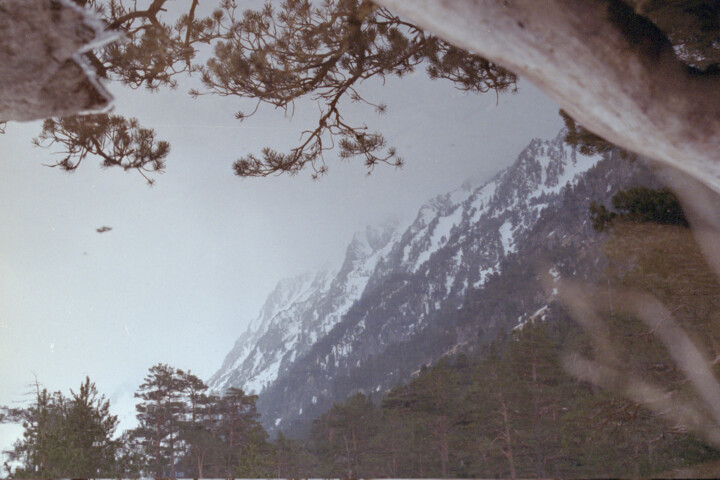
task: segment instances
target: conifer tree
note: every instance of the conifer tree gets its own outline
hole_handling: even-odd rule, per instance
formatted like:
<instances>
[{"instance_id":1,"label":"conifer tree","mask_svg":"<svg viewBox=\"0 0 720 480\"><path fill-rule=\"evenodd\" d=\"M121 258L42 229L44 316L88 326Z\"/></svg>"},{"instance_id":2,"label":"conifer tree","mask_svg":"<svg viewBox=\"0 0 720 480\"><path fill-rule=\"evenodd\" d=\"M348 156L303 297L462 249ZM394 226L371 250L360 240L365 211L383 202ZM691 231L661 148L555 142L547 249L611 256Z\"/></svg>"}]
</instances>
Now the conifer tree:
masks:
<instances>
[{"instance_id":1,"label":"conifer tree","mask_svg":"<svg viewBox=\"0 0 720 480\"><path fill-rule=\"evenodd\" d=\"M515 389L518 380L502 361L501 352L492 349L486 359L475 369L473 385L468 392L468 399L472 406L473 423L477 432L477 452L483 459L483 463L480 467L497 475L516 479L518 469L517 452L518 444L516 424L516 411L510 401L516 400Z\"/></svg>"},{"instance_id":2,"label":"conifer tree","mask_svg":"<svg viewBox=\"0 0 720 480\"><path fill-rule=\"evenodd\" d=\"M503 360L508 371L505 383L513 386L515 390L507 395L512 402L512 409L517 416L518 431L516 457L529 467L522 474L533 474L539 477L546 477L557 472L552 467L552 462L561 456L561 442L559 428L559 422L563 392L558 378L561 367L558 352L559 345L551 336L552 331L549 326L540 324L543 318L539 314L514 333L514 341L510 343Z\"/></svg>"},{"instance_id":3,"label":"conifer tree","mask_svg":"<svg viewBox=\"0 0 720 480\"><path fill-rule=\"evenodd\" d=\"M210 452L216 445L212 430L208 426L212 424L212 419L214 412L214 396L206 393L208 386L198 377L187 371L178 370L179 386L182 392L182 398L184 414L180 425L179 438L183 447L178 467L185 476L203 477L206 463L210 461Z\"/></svg>"},{"instance_id":4,"label":"conifer tree","mask_svg":"<svg viewBox=\"0 0 720 480\"><path fill-rule=\"evenodd\" d=\"M388 465L393 473L386 476L395 477L424 477L430 475L429 457L431 456L431 445L432 439L426 426L424 416L419 412L415 412L415 404L407 397L411 395L412 382L408 385L400 386L392 390L382 400L383 418L383 425L382 434L387 438L380 444L385 446L389 454ZM421 372L426 372L428 368L424 368Z\"/></svg>"},{"instance_id":5,"label":"conifer tree","mask_svg":"<svg viewBox=\"0 0 720 480\"><path fill-rule=\"evenodd\" d=\"M117 427L118 421L116 416L110 414L110 404L104 397L99 395L95 385L88 377L77 392L70 391L71 395L67 402L66 419L67 425L66 434L71 443L71 448L78 453L72 468L73 475L87 477L111 473L115 473L113 468L119 447L119 441L113 438Z\"/></svg>"},{"instance_id":6,"label":"conifer tree","mask_svg":"<svg viewBox=\"0 0 720 480\"><path fill-rule=\"evenodd\" d=\"M165 364L158 364L151 367L149 371L135 396L141 401L136 405L137 417L139 425L132 433L134 437L142 448L147 459L147 474L159 477L176 477L176 464L181 455L181 435L182 423L185 417L186 407L183 397L184 383L178 370Z\"/></svg>"},{"instance_id":7,"label":"conifer tree","mask_svg":"<svg viewBox=\"0 0 720 480\"><path fill-rule=\"evenodd\" d=\"M315 441L315 445L321 460L327 469L325 474L353 477L367 476L371 474L370 460L372 456L371 447L371 438L379 433L380 412L369 397L359 393L352 396L342 403L335 404L322 418L317 420L313 426L313 437Z\"/></svg>"},{"instance_id":8,"label":"conifer tree","mask_svg":"<svg viewBox=\"0 0 720 480\"><path fill-rule=\"evenodd\" d=\"M278 433L274 443L275 449L275 468L274 475L278 478L308 478L316 475L319 471L319 467L314 456L310 451L307 441L298 440L287 438L281 430Z\"/></svg>"},{"instance_id":9,"label":"conifer tree","mask_svg":"<svg viewBox=\"0 0 720 480\"><path fill-rule=\"evenodd\" d=\"M462 396L460 370L452 367L447 359L443 359L434 367L423 371L413 382L395 391L392 397L387 398L384 404L385 408L397 408L412 418L419 428L420 438L427 441L418 443L417 447L425 451L422 474L431 475L448 476L451 467L450 462L457 452L451 451L451 439L455 433L459 410L459 403Z\"/></svg>"},{"instance_id":10,"label":"conifer tree","mask_svg":"<svg viewBox=\"0 0 720 480\"><path fill-rule=\"evenodd\" d=\"M64 155L63 159L49 166L68 171L75 171L88 156L101 158L103 168L118 166L126 171L131 170L139 172L151 185L154 181L152 173L163 173L165 166L165 161L170 151L169 142L156 140L155 131L141 127L137 119L107 114L83 115L78 115L54 119L47 119L43 122L42 131L34 141L34 145L46 148L60 146Z\"/></svg>"},{"instance_id":11,"label":"conifer tree","mask_svg":"<svg viewBox=\"0 0 720 480\"><path fill-rule=\"evenodd\" d=\"M168 21L164 15L166 0L154 0L144 10L128 0L74 0L79 4L96 11L110 29L122 30L126 40L85 55L101 76L135 88L175 88L182 77L198 73L205 89L190 91L195 96L207 94L248 98L257 101L255 109L264 104L285 110L294 108L296 99L308 98L316 101L321 111L316 125L307 129L296 147L285 154L266 147L260 154L247 155L234 162L234 172L240 176L265 176L280 172L297 173L306 167L316 176L327 172L324 153L337 144L340 158L360 157L370 172L379 162L399 166L403 162L381 133L369 131L365 125L349 123L342 114L346 102L360 102L381 113L387 108L364 97L358 88L368 79L407 75L424 63L430 77L449 80L461 90L481 93L514 91L517 77L493 63L443 42L368 0L331 0L321 3L304 0L292 0L239 14L236 1L222 0L210 16L198 17L199 0L193 0L187 11L174 21ZM56 165L66 170L73 170L88 156L99 157L104 165L139 171L151 182L153 172L162 171L170 147L166 142L156 140L154 130L139 126L135 120L105 114L47 120L36 143L60 148L66 157ZM214 53L204 66L194 63L200 45L212 45ZM144 149L128 148L127 138L139 139ZM236 116L240 121L253 113L238 112Z\"/></svg>"},{"instance_id":12,"label":"conifer tree","mask_svg":"<svg viewBox=\"0 0 720 480\"><path fill-rule=\"evenodd\" d=\"M87 378L76 393L71 390L71 397L66 397L59 392L51 394L37 385L36 397L33 404L20 412L25 430L22 439L15 444L11 456L23 465L12 474L16 477L64 477L75 476L96 477L100 476L109 477L121 474L118 456L121 445L119 441L113 438L117 424L117 417L109 413L109 401L98 394L95 384Z\"/></svg>"}]
</instances>

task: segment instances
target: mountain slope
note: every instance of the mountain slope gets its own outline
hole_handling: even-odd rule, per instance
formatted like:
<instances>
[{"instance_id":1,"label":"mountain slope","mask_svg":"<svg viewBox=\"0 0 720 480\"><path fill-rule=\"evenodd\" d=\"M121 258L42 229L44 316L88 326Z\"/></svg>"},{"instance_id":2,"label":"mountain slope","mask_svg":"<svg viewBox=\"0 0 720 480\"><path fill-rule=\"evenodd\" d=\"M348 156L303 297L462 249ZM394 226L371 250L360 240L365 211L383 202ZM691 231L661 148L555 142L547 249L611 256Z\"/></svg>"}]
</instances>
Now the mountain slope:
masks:
<instances>
[{"instance_id":1,"label":"mountain slope","mask_svg":"<svg viewBox=\"0 0 720 480\"><path fill-rule=\"evenodd\" d=\"M574 205L565 205L568 194L583 186L588 175L596 175L595 186L604 190L592 198L601 199L615 191L606 183L622 184L622 177L612 176L612 168L595 165L617 164L620 160L585 156L564 144L562 132L556 139L545 141L533 140L512 165L478 188L467 186L435 198L423 205L411 225L402 232L394 232L381 249L370 249L375 256L372 273L366 268L364 290L316 341L306 344L260 394L258 407L269 430L307 428L307 421L326 410L334 403L357 391L368 393L385 391L406 378L421 365L432 361L453 348L470 348L491 341L494 336L515 326L526 315L540 308L545 300L535 287L520 287L521 277L534 275L519 259L528 254L529 245L541 245L545 241L565 247L568 233L580 230L586 238L589 233L577 220L586 218L588 197L573 200ZM507 305L492 300L514 290L518 293ZM562 208L574 211L572 220L562 215ZM315 321L322 322L322 314Z\"/></svg>"},{"instance_id":2,"label":"mountain slope","mask_svg":"<svg viewBox=\"0 0 720 480\"><path fill-rule=\"evenodd\" d=\"M241 387L249 393L259 393L285 371L292 362L304 354L320 338L325 336L361 295L369 278L393 237L397 224L389 222L379 227L368 227L365 232L356 234L348 247L343 265L338 272L326 269L315 275L307 274L280 281L272 293L268 297L258 316L236 342L233 348L227 355L221 367L209 381L210 388L223 389L233 386Z\"/></svg>"}]
</instances>

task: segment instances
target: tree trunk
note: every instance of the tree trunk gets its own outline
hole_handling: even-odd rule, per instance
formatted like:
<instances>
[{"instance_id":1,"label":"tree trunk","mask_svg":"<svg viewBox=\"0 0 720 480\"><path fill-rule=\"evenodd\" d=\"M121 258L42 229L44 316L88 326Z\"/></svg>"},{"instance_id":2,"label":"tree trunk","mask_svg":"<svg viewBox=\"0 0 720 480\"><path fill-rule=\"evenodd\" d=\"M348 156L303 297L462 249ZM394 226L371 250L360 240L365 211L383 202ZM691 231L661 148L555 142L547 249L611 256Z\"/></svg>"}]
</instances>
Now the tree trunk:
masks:
<instances>
[{"instance_id":1,"label":"tree trunk","mask_svg":"<svg viewBox=\"0 0 720 480\"><path fill-rule=\"evenodd\" d=\"M535 460L536 474L538 478L543 478L546 476L544 466L545 461L543 449L542 432L540 404L540 396L537 372L537 358L534 345L531 345L531 367L532 389L533 415L534 448Z\"/></svg>"},{"instance_id":2,"label":"tree trunk","mask_svg":"<svg viewBox=\"0 0 720 480\"><path fill-rule=\"evenodd\" d=\"M352 478L353 477L352 473L351 460L351 455L347 438L345 434L343 434L343 438L345 443L346 450L347 468L348 478Z\"/></svg>"},{"instance_id":3,"label":"tree trunk","mask_svg":"<svg viewBox=\"0 0 720 480\"><path fill-rule=\"evenodd\" d=\"M447 415L441 415L437 420L437 429L436 431L440 449L441 471L441 478L447 478L447 467L449 460L448 431L448 419Z\"/></svg>"},{"instance_id":4,"label":"tree trunk","mask_svg":"<svg viewBox=\"0 0 720 480\"><path fill-rule=\"evenodd\" d=\"M517 479L516 475L512 445L512 439L508 415L508 408L503 393L499 391L498 396L501 408L500 413L503 420L503 427L501 437L505 443L505 448L501 448L501 451L506 458L507 459L510 471L510 478L513 480Z\"/></svg>"},{"instance_id":5,"label":"tree trunk","mask_svg":"<svg viewBox=\"0 0 720 480\"><path fill-rule=\"evenodd\" d=\"M120 37L102 32L100 22L70 0L3 0L0 10L0 29L3 33L0 37L0 120L27 121L51 117L75 114L81 111L101 109L107 107L113 98L98 81L82 55L92 45L106 43Z\"/></svg>"},{"instance_id":6,"label":"tree trunk","mask_svg":"<svg viewBox=\"0 0 720 480\"><path fill-rule=\"evenodd\" d=\"M204 468L204 463L205 451L203 450L201 455L199 455L198 460L198 478L204 478L204 474L203 472Z\"/></svg>"},{"instance_id":7,"label":"tree trunk","mask_svg":"<svg viewBox=\"0 0 720 480\"><path fill-rule=\"evenodd\" d=\"M481 55L528 79L557 101L567 112L585 127L616 145L685 171L720 193L720 75L694 73L677 59L671 46L651 28L643 30L642 17L627 15L626 6L618 0L374 0L451 43Z\"/></svg>"}]
</instances>

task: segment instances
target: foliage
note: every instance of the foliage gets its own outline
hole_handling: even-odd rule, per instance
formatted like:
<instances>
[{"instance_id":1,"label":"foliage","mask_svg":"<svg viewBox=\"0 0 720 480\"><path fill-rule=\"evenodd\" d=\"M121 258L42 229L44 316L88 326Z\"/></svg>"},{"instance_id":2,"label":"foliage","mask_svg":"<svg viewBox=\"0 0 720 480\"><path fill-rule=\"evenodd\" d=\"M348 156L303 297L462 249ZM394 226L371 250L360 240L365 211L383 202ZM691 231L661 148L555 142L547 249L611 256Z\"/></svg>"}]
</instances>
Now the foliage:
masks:
<instances>
[{"instance_id":1,"label":"foliage","mask_svg":"<svg viewBox=\"0 0 720 480\"><path fill-rule=\"evenodd\" d=\"M278 433L274 443L275 451L275 469L274 473L276 478L309 478L317 475L312 474L319 472L316 460L316 456L311 453L306 442L288 438L280 431Z\"/></svg>"},{"instance_id":2,"label":"foliage","mask_svg":"<svg viewBox=\"0 0 720 480\"><path fill-rule=\"evenodd\" d=\"M689 226L678 199L668 188L652 189L642 186L638 186L619 191L612 198L612 205L615 211L611 211L604 206L592 201L590 205L590 217L595 231L605 231L613 220L620 219L638 223L651 222L670 225Z\"/></svg>"},{"instance_id":3,"label":"foliage","mask_svg":"<svg viewBox=\"0 0 720 480\"><path fill-rule=\"evenodd\" d=\"M644 187L635 187L620 191L612 199L613 207L620 212L621 216L628 220L638 223L652 222L660 224L689 226L677 197L667 188L655 190Z\"/></svg>"},{"instance_id":4,"label":"foliage","mask_svg":"<svg viewBox=\"0 0 720 480\"><path fill-rule=\"evenodd\" d=\"M99 396L95 385L87 377L77 393L70 390L70 397L66 397L59 392L51 393L37 386L35 402L30 406L17 412L22 419L25 430L23 438L16 443L11 454L12 458L21 462L22 466L13 472L13 476L19 478L37 478L81 476L86 477L112 477L120 474L119 454L121 442L113 438L117 424L117 417L109 413L109 403L103 396Z\"/></svg>"},{"instance_id":5,"label":"foliage","mask_svg":"<svg viewBox=\"0 0 720 480\"><path fill-rule=\"evenodd\" d=\"M205 89L190 91L194 96L208 94L248 98L258 102L253 112L263 103L284 110L295 109L295 101L305 97L312 100L321 108L317 125L304 132L298 146L285 154L266 147L260 155L251 154L237 160L232 167L238 176L264 176L284 172L295 174L308 167L315 178L328 170L323 154L338 145L340 158L362 157L369 173L379 163L401 166L403 161L380 132L371 132L366 125L350 123L342 114L347 102L362 102L382 114L387 107L371 102L360 93L362 83L372 78L402 77L424 63L431 78L449 80L464 92L515 91L516 77L493 63L443 42L367 0L328 0L322 3L305 0L288 0L275 9L269 4L257 11L249 10L240 15L235 0L222 0L210 16L199 18L196 13L199 1L193 0L187 12L171 23L163 17L165 0L155 0L144 10L128 0L74 0L80 4L96 11L110 29L122 30L127 40L85 55L101 76L135 88L177 88L179 77L199 73ZM144 167L151 165L158 172L163 166L143 157L139 162L114 133L119 123L127 129L145 131L146 151L156 152L156 159L163 160L169 151L167 142L157 142L151 129L139 129L135 121L114 117L112 122L98 120L98 116L80 116L52 121L44 127L40 139L63 146L67 157L57 164L67 170L75 169L87 155L99 156L105 166L117 166L149 173ZM203 66L193 63L201 45L213 46L214 53ZM78 132L87 132L108 142L78 142ZM252 115L238 112L236 117L240 120Z\"/></svg>"},{"instance_id":6,"label":"foliage","mask_svg":"<svg viewBox=\"0 0 720 480\"><path fill-rule=\"evenodd\" d=\"M146 463L145 468L152 476L159 477L176 476L176 460L182 455L183 447L180 437L181 433L181 425L186 413L184 398L186 379L184 372L164 364L159 364L152 367L135 395L140 401L136 406L139 426L130 433L143 451Z\"/></svg>"},{"instance_id":7,"label":"foliage","mask_svg":"<svg viewBox=\"0 0 720 480\"><path fill-rule=\"evenodd\" d=\"M106 24L107 30L118 30L124 33L124 41L111 44L98 51L90 52L86 55L100 76L121 82L132 88L144 87L153 91L163 87L175 88L179 85L175 77L193 72L194 67L192 62L196 55L198 46L210 43L222 35L223 22L227 20L222 11L229 9L231 2L223 1L210 16L197 18L196 12L200 0L193 0L186 14L182 15L172 23L165 22L162 16L167 0L153 0L145 10L138 9L137 2L124 0L73 0L78 4L95 12Z\"/></svg>"},{"instance_id":8,"label":"foliage","mask_svg":"<svg viewBox=\"0 0 720 480\"><path fill-rule=\"evenodd\" d=\"M693 67L703 70L715 69L720 62L720 54L717 47L720 36L720 4L712 0L626 0L626 3L638 13L649 19L663 31L674 46L676 52L684 62Z\"/></svg>"},{"instance_id":9,"label":"foliage","mask_svg":"<svg viewBox=\"0 0 720 480\"><path fill-rule=\"evenodd\" d=\"M701 461L720 458L720 454L681 430L666 424L663 419L629 401L619 399L607 392L598 392L563 372L560 363L563 346L582 340L583 333L563 319L564 326L543 323L528 326L493 347L494 352L468 365L461 361L445 362L422 371L415 380L388 393L379 408L363 396L352 396L346 403L337 405L315 423L312 448L319 464L316 474L336 476L347 475L349 471L377 477L490 477L606 476L646 475ZM351 439L353 432L360 439L362 455L357 455ZM354 423L349 420L369 417L383 420ZM342 412L355 412L340 423L335 423ZM362 414L359 399L368 413ZM448 400L454 403L436 409ZM423 385L434 385L426 390Z\"/></svg>"},{"instance_id":10,"label":"foliage","mask_svg":"<svg viewBox=\"0 0 720 480\"><path fill-rule=\"evenodd\" d=\"M42 131L34 141L35 145L48 148L56 144L62 147L63 159L50 166L58 167L66 171L74 171L88 155L100 157L104 168L118 166L125 170L136 170L151 184L155 181L147 175L157 172L163 172L166 158L170 151L169 142L157 141L153 130L140 127L138 120L134 118L128 119L121 116L104 114L90 115L65 117L58 119L46 119L43 123Z\"/></svg>"},{"instance_id":11,"label":"foliage","mask_svg":"<svg viewBox=\"0 0 720 480\"><path fill-rule=\"evenodd\" d=\"M80 477L194 477L199 478L270 477L281 468L267 434L260 424L255 404L258 397L245 395L241 389L231 389L223 395L207 394L207 385L191 373L163 364L152 366L135 396L140 400L136 407L139 426L116 437L117 417L109 413L109 402L99 395L94 384L88 379L69 397L38 388L35 403L28 408L4 409L0 421L21 421L26 431L11 453L11 460L20 462L22 466L9 474L17 478ZM287 440L282 444L283 452L292 451L296 461L292 466L302 466L306 455L296 443Z\"/></svg>"},{"instance_id":12,"label":"foliage","mask_svg":"<svg viewBox=\"0 0 720 480\"><path fill-rule=\"evenodd\" d=\"M567 130L565 141L567 144L577 146L580 152L585 155L593 155L605 153L616 147L599 136L591 132L578 123L568 114L564 110L560 110L559 114L562 118Z\"/></svg>"},{"instance_id":13,"label":"foliage","mask_svg":"<svg viewBox=\"0 0 720 480\"><path fill-rule=\"evenodd\" d=\"M603 205L593 201L589 207L590 218L592 223L593 229L599 232L605 231L609 224L617 215L616 213L611 211Z\"/></svg>"},{"instance_id":14,"label":"foliage","mask_svg":"<svg viewBox=\"0 0 720 480\"><path fill-rule=\"evenodd\" d=\"M139 426L127 434L133 443L134 457L139 464L139 471L147 476L164 477L189 476L200 477L271 476L275 465L273 448L267 441L267 434L259 423L259 417L255 405L257 397L247 395L240 389L231 389L223 395L208 394L206 384L193 374L164 364L157 364L151 368L135 397L141 400L136 407Z\"/></svg>"},{"instance_id":15,"label":"foliage","mask_svg":"<svg viewBox=\"0 0 720 480\"><path fill-rule=\"evenodd\" d=\"M371 452L370 438L378 433L380 420L379 412L373 403L371 399L361 394L356 394L343 403L334 405L320 420L315 422L313 426L313 438L321 464L327 469L327 476L339 471L349 478L365 477L369 472L363 470L363 466Z\"/></svg>"},{"instance_id":16,"label":"foliage","mask_svg":"<svg viewBox=\"0 0 720 480\"><path fill-rule=\"evenodd\" d=\"M367 127L349 124L343 117L340 110L343 99L368 104L380 112L385 112L385 105L375 105L362 96L358 88L362 82L371 78L401 77L413 71L418 64L427 61L430 77L449 79L466 91L505 91L514 85L515 77L490 62L457 49L425 34L421 30L368 1L348 0L333 0L317 6L306 0L286 1L277 12L268 4L260 11L246 12L234 26L228 38L220 41L215 48L215 54L201 70L203 83L208 91L223 96L231 95L256 99L282 109L293 108L295 100L308 96L317 101L321 111L317 127L305 132L300 145L286 155L266 148L260 157L251 154L234 163L235 173L241 176L263 176L280 172L296 173L309 165L316 176L327 172L322 153L338 144L340 158L362 157L369 172L378 162L399 166L403 163L393 148L386 148L386 141L380 133L367 131ZM237 117L242 120L247 115L238 111Z\"/></svg>"},{"instance_id":17,"label":"foliage","mask_svg":"<svg viewBox=\"0 0 720 480\"><path fill-rule=\"evenodd\" d=\"M168 0L152 0L144 10L131 0L73 0L78 4L96 11L109 28L124 32L124 41L84 54L100 75L134 88L177 88L180 78L199 73L206 90L191 93L241 97L256 100L255 112L262 103L293 112L296 100L304 98L316 101L320 111L317 124L304 131L298 145L285 153L267 147L258 154L245 155L232 164L239 176L264 176L285 172L293 174L307 168L315 178L328 170L323 153L338 146L340 158L362 157L369 173L379 162L399 166L404 162L380 132L370 131L366 125L349 122L342 114L347 102L362 102L383 113L386 107L366 99L361 92L361 84L372 77L383 80L389 76L404 76L423 63L430 77L447 79L466 92L515 91L516 76L489 61L447 44L368 0L284 1L278 8L270 5L240 14L235 0L222 0L210 15L198 17L199 0L193 0L180 17L167 20L164 7ZM630 36L646 37L640 33L650 30L662 44L670 44L691 69L715 71L720 60L720 8L714 0L615 0L608 5L611 14L626 27ZM69 157L58 164L75 168L86 153L100 157L106 166L117 165L143 172L144 163L123 158L131 154L123 149L111 153L99 148L64 151ZM561 111L568 127L568 143L578 144L583 152L601 152L613 147L581 126ZM65 139L73 133L58 129L49 131L51 143L73 144ZM198 50L205 45L215 50L205 65L195 64ZM253 115L237 112L238 120Z\"/></svg>"},{"instance_id":18,"label":"foliage","mask_svg":"<svg viewBox=\"0 0 720 480\"><path fill-rule=\"evenodd\" d=\"M600 155L614 150L618 152L621 157L632 161L636 159L636 155L618 147L590 131L577 122L565 111L561 109L559 113L563 120L566 130L564 142L569 145L576 146L580 152L585 155Z\"/></svg>"}]
</instances>

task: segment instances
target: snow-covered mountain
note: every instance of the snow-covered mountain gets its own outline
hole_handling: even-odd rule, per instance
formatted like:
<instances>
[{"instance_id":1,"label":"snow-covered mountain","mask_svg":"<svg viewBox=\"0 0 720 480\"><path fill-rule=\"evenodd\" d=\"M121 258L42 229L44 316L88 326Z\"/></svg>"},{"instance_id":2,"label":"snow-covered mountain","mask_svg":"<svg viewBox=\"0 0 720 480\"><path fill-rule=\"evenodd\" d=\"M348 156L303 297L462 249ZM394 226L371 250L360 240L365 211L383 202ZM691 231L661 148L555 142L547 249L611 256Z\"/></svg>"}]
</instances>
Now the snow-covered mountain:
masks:
<instances>
[{"instance_id":1,"label":"snow-covered mountain","mask_svg":"<svg viewBox=\"0 0 720 480\"><path fill-rule=\"evenodd\" d=\"M325 269L316 274L306 274L293 278L281 280L266 300L258 316L238 339L224 361L222 366L209 381L210 388L218 389L239 386L249 393L259 393L285 371L293 361L306 353L310 347L329 332L361 295L378 262L387 253L386 249L394 243L397 223L388 222L378 227L368 227L364 232L356 234L347 249L344 263L338 272Z\"/></svg>"},{"instance_id":2,"label":"snow-covered mountain","mask_svg":"<svg viewBox=\"0 0 720 480\"><path fill-rule=\"evenodd\" d=\"M421 207L416 218L392 250L386 262L381 264L369 284L372 289L386 277L399 272L427 277L432 284L427 293L426 311L437 307L438 302L459 301L470 286L476 288L483 284L488 275L497 272L501 259L516 250L516 244L534 225L543 209L560 201L562 188L574 183L603 157L597 156L584 156L563 142L564 132L552 141L533 140L523 151L513 165L498 173L492 180L477 188L464 187L433 199Z\"/></svg>"},{"instance_id":3,"label":"snow-covered mountain","mask_svg":"<svg viewBox=\"0 0 720 480\"><path fill-rule=\"evenodd\" d=\"M239 387L259 394L258 408L268 429L289 429L297 419L317 416L338 401L357 391L368 393L387 391L443 351L477 340L480 333L509 327L491 316L483 320L487 328L476 325L479 320L450 328L450 319L471 311L472 300L522 246L535 242L530 233L553 224L546 218L541 226L538 219L567 202L566 193L575 187L604 157L583 155L563 142L565 131L552 140L533 140L521 153L515 163L478 188L468 185L423 204L411 225L400 232L395 225L385 225L356 235L348 248L344 265L334 277L328 272L281 283L248 331L240 338L210 383L214 388ZM521 300L512 320L512 327L533 301ZM587 199L583 198L574 214L578 219L587 215ZM559 227L543 233L548 239L565 231ZM603 188L602 195L610 195L613 188ZM610 181L610 173L606 173L600 182Z\"/></svg>"}]
</instances>

